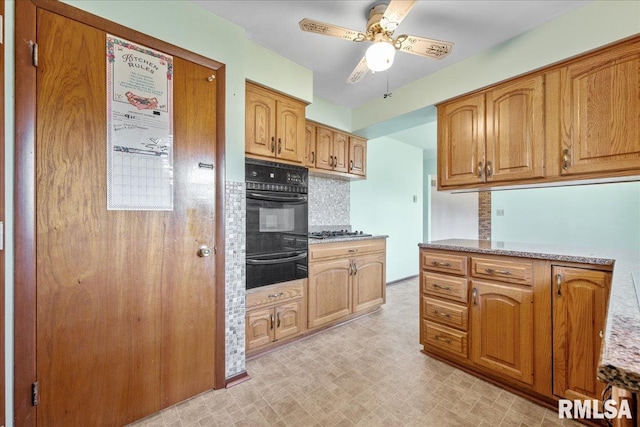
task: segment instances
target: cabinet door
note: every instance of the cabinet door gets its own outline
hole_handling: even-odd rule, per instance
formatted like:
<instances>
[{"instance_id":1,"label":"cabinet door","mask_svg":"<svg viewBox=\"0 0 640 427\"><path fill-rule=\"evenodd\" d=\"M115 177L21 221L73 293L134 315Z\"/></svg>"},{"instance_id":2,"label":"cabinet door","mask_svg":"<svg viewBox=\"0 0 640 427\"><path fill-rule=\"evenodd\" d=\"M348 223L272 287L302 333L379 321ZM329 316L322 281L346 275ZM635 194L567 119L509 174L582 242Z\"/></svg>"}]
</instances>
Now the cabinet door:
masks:
<instances>
[{"instance_id":1,"label":"cabinet door","mask_svg":"<svg viewBox=\"0 0 640 427\"><path fill-rule=\"evenodd\" d=\"M334 158L333 165L333 170L340 172L347 172L348 170L349 137L345 134L340 132L334 132L333 139L333 154Z\"/></svg>"},{"instance_id":2,"label":"cabinet door","mask_svg":"<svg viewBox=\"0 0 640 427\"><path fill-rule=\"evenodd\" d=\"M354 273L352 280L353 284L353 313L383 304L385 301L386 283L385 260L385 254L370 255L372 256L361 257L354 259L355 266Z\"/></svg>"},{"instance_id":3,"label":"cabinet door","mask_svg":"<svg viewBox=\"0 0 640 427\"><path fill-rule=\"evenodd\" d=\"M276 307L275 311L276 313L276 317L275 340L277 340L296 335L301 332L303 328L302 321L302 301L296 301L288 304Z\"/></svg>"},{"instance_id":4,"label":"cabinet door","mask_svg":"<svg viewBox=\"0 0 640 427\"><path fill-rule=\"evenodd\" d=\"M333 132L326 128L318 126L316 134L316 162L315 164L316 168L328 170L332 170L333 152Z\"/></svg>"},{"instance_id":5,"label":"cabinet door","mask_svg":"<svg viewBox=\"0 0 640 427\"><path fill-rule=\"evenodd\" d=\"M472 341L471 346L473 362L491 370L498 374L512 378L529 385L533 384L533 293L530 289L511 285L472 281Z\"/></svg>"},{"instance_id":6,"label":"cabinet door","mask_svg":"<svg viewBox=\"0 0 640 427\"><path fill-rule=\"evenodd\" d=\"M570 399L592 399L599 398L605 385L596 379L597 369L602 339L600 335L604 327L608 295L609 274L605 272L565 267L553 267L553 392L558 396Z\"/></svg>"},{"instance_id":7,"label":"cabinet door","mask_svg":"<svg viewBox=\"0 0 640 427\"><path fill-rule=\"evenodd\" d=\"M246 318L246 339L247 351L267 344L274 340L274 324L275 320L274 315L274 310L270 308L268 309L256 310L248 312Z\"/></svg>"},{"instance_id":8,"label":"cabinet door","mask_svg":"<svg viewBox=\"0 0 640 427\"><path fill-rule=\"evenodd\" d=\"M278 158L296 162L302 162L302 153L305 134L305 106L300 103L280 98L277 102L276 133L277 137L276 146L276 154Z\"/></svg>"},{"instance_id":9,"label":"cabinet door","mask_svg":"<svg viewBox=\"0 0 640 427\"><path fill-rule=\"evenodd\" d=\"M349 173L350 173L362 176L366 176L366 160L367 144L367 140L351 137L349 139Z\"/></svg>"},{"instance_id":10,"label":"cabinet door","mask_svg":"<svg viewBox=\"0 0 640 427\"><path fill-rule=\"evenodd\" d=\"M620 171L640 168L640 42L610 49L574 63L561 70L562 99L561 103L562 147L566 156L566 164L563 160L562 174L567 175L583 173Z\"/></svg>"},{"instance_id":11,"label":"cabinet door","mask_svg":"<svg viewBox=\"0 0 640 427\"><path fill-rule=\"evenodd\" d=\"M307 123L305 126L305 141L304 162L305 166L311 168L315 167L316 153L316 126L312 124Z\"/></svg>"},{"instance_id":12,"label":"cabinet door","mask_svg":"<svg viewBox=\"0 0 640 427\"><path fill-rule=\"evenodd\" d=\"M249 85L246 88L245 131L245 151L252 154L266 156L275 156L276 144L275 138L276 134L275 124L276 122L276 102L267 92Z\"/></svg>"},{"instance_id":13,"label":"cabinet door","mask_svg":"<svg viewBox=\"0 0 640 427\"><path fill-rule=\"evenodd\" d=\"M309 278L308 287L309 291L308 300L308 324L309 328L316 327L333 321L341 318L351 313L352 302L351 281L351 261L348 259L338 259L336 260L309 264Z\"/></svg>"},{"instance_id":14,"label":"cabinet door","mask_svg":"<svg viewBox=\"0 0 640 427\"><path fill-rule=\"evenodd\" d=\"M544 74L522 80L518 80L508 85L497 88L486 93L486 171L487 181L500 181L519 180L544 177L545 133L545 97Z\"/></svg>"},{"instance_id":15,"label":"cabinet door","mask_svg":"<svg viewBox=\"0 0 640 427\"><path fill-rule=\"evenodd\" d=\"M479 169L484 170L485 130L485 101L484 94L479 94L460 99L447 104L443 104L438 107L438 158L439 178L441 187L469 184L483 183L484 173L479 173Z\"/></svg>"}]
</instances>

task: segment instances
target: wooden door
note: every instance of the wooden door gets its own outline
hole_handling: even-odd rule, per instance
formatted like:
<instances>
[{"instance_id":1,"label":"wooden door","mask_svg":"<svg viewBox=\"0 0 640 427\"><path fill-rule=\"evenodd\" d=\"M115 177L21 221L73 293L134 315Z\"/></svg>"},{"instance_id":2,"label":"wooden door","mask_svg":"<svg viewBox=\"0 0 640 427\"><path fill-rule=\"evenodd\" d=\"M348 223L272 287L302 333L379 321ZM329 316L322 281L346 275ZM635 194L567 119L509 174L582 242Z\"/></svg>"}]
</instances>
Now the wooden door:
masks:
<instances>
[{"instance_id":1,"label":"wooden door","mask_svg":"<svg viewBox=\"0 0 640 427\"><path fill-rule=\"evenodd\" d=\"M317 126L316 141L316 168L328 170L332 170L333 158L333 132L329 129L323 127Z\"/></svg>"},{"instance_id":2,"label":"wooden door","mask_svg":"<svg viewBox=\"0 0 640 427\"><path fill-rule=\"evenodd\" d=\"M36 257L37 367L40 401L37 411L38 423L45 425L124 425L214 386L215 314L213 282L216 273L214 258L197 258L199 245L214 246L215 198L215 172L198 168L198 162L215 164L215 85L206 81L215 71L174 58L174 210L169 212L137 211L106 211L106 81L105 32L44 10L37 11L37 39L39 46L39 64L37 68L36 181Z\"/></svg>"},{"instance_id":3,"label":"wooden door","mask_svg":"<svg viewBox=\"0 0 640 427\"><path fill-rule=\"evenodd\" d=\"M296 301L275 308L276 318L276 326L274 338L276 340L282 339L299 334L303 330L302 301Z\"/></svg>"},{"instance_id":4,"label":"wooden door","mask_svg":"<svg viewBox=\"0 0 640 427\"><path fill-rule=\"evenodd\" d=\"M348 160L349 148L348 137L346 134L339 132L334 132L333 139L333 155L334 157L333 170L340 172L348 172Z\"/></svg>"},{"instance_id":5,"label":"wooden door","mask_svg":"<svg viewBox=\"0 0 640 427\"><path fill-rule=\"evenodd\" d=\"M305 140L304 163L305 166L311 168L315 167L316 153L316 126L312 124L308 123L305 126Z\"/></svg>"},{"instance_id":6,"label":"wooden door","mask_svg":"<svg viewBox=\"0 0 640 427\"><path fill-rule=\"evenodd\" d=\"M438 144L439 170L439 185L443 187L468 184L476 184L484 181L485 131L485 101L484 94L477 94L438 106Z\"/></svg>"},{"instance_id":7,"label":"wooden door","mask_svg":"<svg viewBox=\"0 0 640 427\"><path fill-rule=\"evenodd\" d=\"M337 259L337 260L314 263L309 265L309 278L308 287L309 291L308 300L308 327L310 328L319 326L341 318L351 313L352 302L351 281L351 261L348 259Z\"/></svg>"},{"instance_id":8,"label":"wooden door","mask_svg":"<svg viewBox=\"0 0 640 427\"><path fill-rule=\"evenodd\" d=\"M385 259L385 254L375 254L354 259L355 266L353 278L353 312L357 312L383 304L385 302L386 288Z\"/></svg>"},{"instance_id":9,"label":"wooden door","mask_svg":"<svg viewBox=\"0 0 640 427\"><path fill-rule=\"evenodd\" d=\"M276 107L277 111L276 125L277 145L277 157L281 159L296 162L302 162L302 158L305 138L305 108L304 104L282 98L277 101Z\"/></svg>"},{"instance_id":10,"label":"wooden door","mask_svg":"<svg viewBox=\"0 0 640 427\"><path fill-rule=\"evenodd\" d=\"M604 331L610 277L609 273L578 268L560 267L553 267L553 376L553 393L558 396L570 399L599 399L605 384L597 380L597 369L602 339L600 334Z\"/></svg>"},{"instance_id":11,"label":"wooden door","mask_svg":"<svg viewBox=\"0 0 640 427\"><path fill-rule=\"evenodd\" d=\"M249 84L246 85L245 130L245 151L252 154L270 157L275 157L276 153L276 100L266 91Z\"/></svg>"},{"instance_id":12,"label":"wooden door","mask_svg":"<svg viewBox=\"0 0 640 427\"><path fill-rule=\"evenodd\" d=\"M472 336L471 349L473 362L491 370L498 374L509 377L529 385L533 385L533 294L532 289L511 285L472 281L472 302L471 309Z\"/></svg>"},{"instance_id":13,"label":"wooden door","mask_svg":"<svg viewBox=\"0 0 640 427\"><path fill-rule=\"evenodd\" d=\"M267 344L274 340L274 324L275 320L273 307L267 309L253 310L247 313L246 320L246 340L247 350L251 350Z\"/></svg>"},{"instance_id":14,"label":"wooden door","mask_svg":"<svg viewBox=\"0 0 640 427\"><path fill-rule=\"evenodd\" d=\"M357 138L353 137L349 137L349 173L350 173L362 176L366 176L366 164L367 144L367 140Z\"/></svg>"},{"instance_id":15,"label":"wooden door","mask_svg":"<svg viewBox=\"0 0 640 427\"><path fill-rule=\"evenodd\" d=\"M566 175L595 172L610 172L637 169L640 162L640 41L607 50L576 62L561 69L561 116L562 148L567 161L563 161L562 175Z\"/></svg>"},{"instance_id":16,"label":"wooden door","mask_svg":"<svg viewBox=\"0 0 640 427\"><path fill-rule=\"evenodd\" d=\"M502 181L519 180L544 177L545 143L545 95L544 74L538 76L517 80L509 84L486 92L486 169L487 181Z\"/></svg>"}]
</instances>

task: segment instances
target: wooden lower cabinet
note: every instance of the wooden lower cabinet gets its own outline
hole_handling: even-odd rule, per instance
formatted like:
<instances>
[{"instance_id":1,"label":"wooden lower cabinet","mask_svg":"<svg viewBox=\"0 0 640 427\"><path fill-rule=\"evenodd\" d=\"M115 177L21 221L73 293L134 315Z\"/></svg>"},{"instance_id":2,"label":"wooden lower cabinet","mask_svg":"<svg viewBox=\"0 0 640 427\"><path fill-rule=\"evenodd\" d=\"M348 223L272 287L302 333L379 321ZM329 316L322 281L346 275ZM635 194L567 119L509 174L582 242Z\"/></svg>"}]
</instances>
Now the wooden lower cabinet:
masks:
<instances>
[{"instance_id":1,"label":"wooden lower cabinet","mask_svg":"<svg viewBox=\"0 0 640 427\"><path fill-rule=\"evenodd\" d=\"M605 385L597 379L597 369L606 315L610 275L606 272L577 268L555 266L552 271L553 275L553 361L554 377L553 394L571 399L599 399Z\"/></svg>"},{"instance_id":2,"label":"wooden lower cabinet","mask_svg":"<svg viewBox=\"0 0 640 427\"><path fill-rule=\"evenodd\" d=\"M573 263L561 263L549 260L421 248L420 341L424 348L424 352L499 383L539 401L549 404L560 399L600 400L605 385L597 380L597 370L607 310L612 267Z\"/></svg>"},{"instance_id":3,"label":"wooden lower cabinet","mask_svg":"<svg viewBox=\"0 0 640 427\"><path fill-rule=\"evenodd\" d=\"M501 375L509 377L531 386L533 382L533 293L531 289L514 285L472 281L472 303L471 308L472 330L472 359L474 363L485 367Z\"/></svg>"},{"instance_id":4,"label":"wooden lower cabinet","mask_svg":"<svg viewBox=\"0 0 640 427\"><path fill-rule=\"evenodd\" d=\"M311 245L310 250L308 297L308 318L307 325L309 329L335 323L384 304L386 297L386 242L383 238L350 242L341 242Z\"/></svg>"}]
</instances>

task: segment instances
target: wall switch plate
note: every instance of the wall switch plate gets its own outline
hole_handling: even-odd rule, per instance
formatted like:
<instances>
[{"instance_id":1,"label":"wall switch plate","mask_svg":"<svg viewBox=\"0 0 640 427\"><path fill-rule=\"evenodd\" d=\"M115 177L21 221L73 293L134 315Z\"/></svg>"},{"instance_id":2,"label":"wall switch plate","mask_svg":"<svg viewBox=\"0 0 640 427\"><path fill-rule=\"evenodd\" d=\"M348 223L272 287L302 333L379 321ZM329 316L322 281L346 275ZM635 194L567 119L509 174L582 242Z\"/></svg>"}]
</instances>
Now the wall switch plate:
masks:
<instances>
[{"instance_id":1,"label":"wall switch plate","mask_svg":"<svg viewBox=\"0 0 640 427\"><path fill-rule=\"evenodd\" d=\"M496 216L504 216L504 209L497 209L496 212Z\"/></svg>"},{"instance_id":2,"label":"wall switch plate","mask_svg":"<svg viewBox=\"0 0 640 427\"><path fill-rule=\"evenodd\" d=\"M418 199L417 195L414 195L413 198L413 202L416 203L417 203Z\"/></svg>"}]
</instances>

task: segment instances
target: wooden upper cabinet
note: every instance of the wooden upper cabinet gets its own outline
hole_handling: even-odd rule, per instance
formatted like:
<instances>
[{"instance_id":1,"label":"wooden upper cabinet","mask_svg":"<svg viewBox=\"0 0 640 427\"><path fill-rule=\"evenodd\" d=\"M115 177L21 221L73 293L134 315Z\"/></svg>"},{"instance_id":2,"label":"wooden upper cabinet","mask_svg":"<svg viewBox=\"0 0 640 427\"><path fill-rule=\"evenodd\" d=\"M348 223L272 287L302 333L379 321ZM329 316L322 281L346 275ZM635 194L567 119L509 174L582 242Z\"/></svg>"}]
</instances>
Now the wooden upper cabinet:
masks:
<instances>
[{"instance_id":1,"label":"wooden upper cabinet","mask_svg":"<svg viewBox=\"0 0 640 427\"><path fill-rule=\"evenodd\" d=\"M349 173L350 173L362 176L366 176L366 166L367 144L367 140L359 138L353 137L349 137Z\"/></svg>"},{"instance_id":2,"label":"wooden upper cabinet","mask_svg":"<svg viewBox=\"0 0 640 427\"><path fill-rule=\"evenodd\" d=\"M544 75L537 76L520 79L486 92L486 163L485 170L487 182L496 181L508 181L544 177L545 145L545 88Z\"/></svg>"},{"instance_id":3,"label":"wooden upper cabinet","mask_svg":"<svg viewBox=\"0 0 640 427\"><path fill-rule=\"evenodd\" d=\"M247 83L246 88L245 131L245 153L266 157L280 159L292 162L302 162L305 139L305 107L304 103L257 86Z\"/></svg>"},{"instance_id":4,"label":"wooden upper cabinet","mask_svg":"<svg viewBox=\"0 0 640 427\"><path fill-rule=\"evenodd\" d=\"M349 150L348 135L340 132L333 132L333 170L339 172L348 172L348 156Z\"/></svg>"},{"instance_id":5,"label":"wooden upper cabinet","mask_svg":"<svg viewBox=\"0 0 640 427\"><path fill-rule=\"evenodd\" d=\"M569 399L599 399L605 384L597 380L597 370L606 315L610 278L610 274L606 272L566 267L553 267L553 368L553 394Z\"/></svg>"},{"instance_id":6,"label":"wooden upper cabinet","mask_svg":"<svg viewBox=\"0 0 640 427\"><path fill-rule=\"evenodd\" d=\"M439 172L438 177L440 186L445 187L482 183L484 174L485 126L485 98L483 93L469 96L438 106L438 166Z\"/></svg>"},{"instance_id":7,"label":"wooden upper cabinet","mask_svg":"<svg viewBox=\"0 0 640 427\"><path fill-rule=\"evenodd\" d=\"M275 156L276 114L276 100L269 96L266 91L247 85L246 89L245 128L245 152L253 154L272 157Z\"/></svg>"},{"instance_id":8,"label":"wooden upper cabinet","mask_svg":"<svg viewBox=\"0 0 640 427\"><path fill-rule=\"evenodd\" d=\"M333 150L333 132L329 129L318 126L316 133L316 156L315 167L319 169L332 170Z\"/></svg>"},{"instance_id":9,"label":"wooden upper cabinet","mask_svg":"<svg viewBox=\"0 0 640 427\"><path fill-rule=\"evenodd\" d=\"M560 70L562 94L560 107L561 113L562 153L562 174L566 175L596 172L607 172L640 169L640 41L610 48L570 64Z\"/></svg>"},{"instance_id":10,"label":"wooden upper cabinet","mask_svg":"<svg viewBox=\"0 0 640 427\"><path fill-rule=\"evenodd\" d=\"M316 159L316 126L310 123L306 123L305 130L305 144L304 159L304 163L306 167L315 167Z\"/></svg>"}]
</instances>

